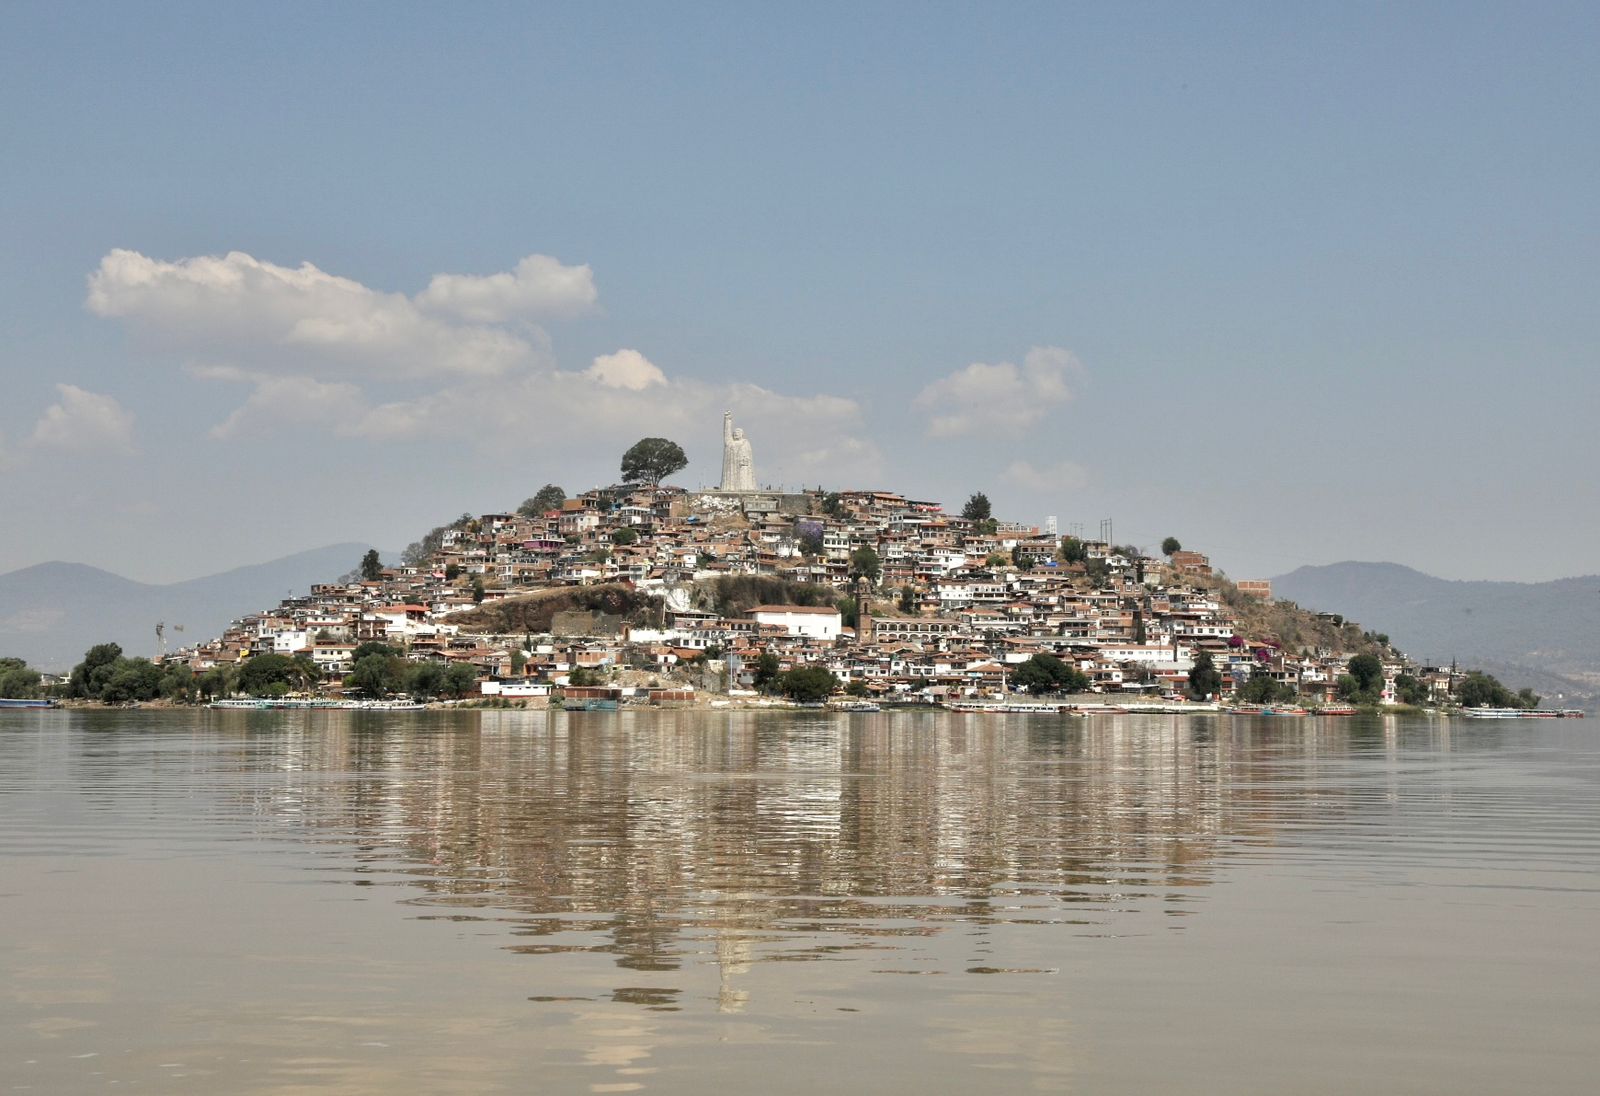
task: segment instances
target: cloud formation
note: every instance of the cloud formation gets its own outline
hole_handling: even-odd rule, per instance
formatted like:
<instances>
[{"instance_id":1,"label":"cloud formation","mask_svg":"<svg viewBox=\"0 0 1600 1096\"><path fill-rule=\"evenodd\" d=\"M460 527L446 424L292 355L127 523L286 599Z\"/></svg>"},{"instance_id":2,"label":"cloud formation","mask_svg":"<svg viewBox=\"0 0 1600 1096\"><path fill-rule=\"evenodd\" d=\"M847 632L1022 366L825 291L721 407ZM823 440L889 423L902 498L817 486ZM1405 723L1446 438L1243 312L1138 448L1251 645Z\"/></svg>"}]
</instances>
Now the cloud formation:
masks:
<instances>
[{"instance_id":1,"label":"cloud formation","mask_svg":"<svg viewBox=\"0 0 1600 1096\"><path fill-rule=\"evenodd\" d=\"M913 407L927 416L926 432L933 438L951 438L976 434L987 430L1012 435L1032 428L1054 408L1072 398L1068 382L1082 375L1082 366L1070 352L1058 347L1036 347L1028 351L1021 366L1008 362L971 364L927 385L913 401Z\"/></svg>"},{"instance_id":2,"label":"cloud formation","mask_svg":"<svg viewBox=\"0 0 1600 1096\"><path fill-rule=\"evenodd\" d=\"M403 294L377 291L304 262L297 268L278 266L241 252L164 261L119 248L108 253L88 280L87 308L99 316L125 320L154 343L205 358L272 372L324 372L392 379L456 376L498 376L548 357L546 336L536 327L515 331L479 323L462 323L437 316ZM478 314L503 313L522 291L514 285L510 291L447 289L437 295Z\"/></svg>"},{"instance_id":3,"label":"cloud formation","mask_svg":"<svg viewBox=\"0 0 1600 1096\"><path fill-rule=\"evenodd\" d=\"M635 350L624 348L612 354L597 356L585 374L603 386L637 391L656 385L666 385L666 375L642 354Z\"/></svg>"},{"instance_id":4,"label":"cloud formation","mask_svg":"<svg viewBox=\"0 0 1600 1096\"><path fill-rule=\"evenodd\" d=\"M722 410L732 409L757 442L758 475L767 480L869 479L881 474L882 456L865 435L862 413L855 401L833 396L788 396L757 386L673 377L635 348L599 355L582 371L561 370L535 317L570 315L598 305L591 269L532 254L507 273L480 276L440 273L416 296L379 291L308 264L285 268L240 252L167 261L114 249L88 279L88 310L124 322L157 348L175 352L195 380L250 386L244 402L208 432L217 441L269 436L287 429L309 429L377 444L435 440L512 457L564 447L625 446L643 435L677 436L692 449L700 439L717 439Z\"/></svg>"},{"instance_id":5,"label":"cloud formation","mask_svg":"<svg viewBox=\"0 0 1600 1096\"><path fill-rule=\"evenodd\" d=\"M442 313L473 323L493 324L526 317L571 315L592 308L599 297L589 265L566 266L550 256L535 254L522 259L512 272L481 276L446 274L435 275L426 289L414 299L425 310Z\"/></svg>"},{"instance_id":6,"label":"cloud formation","mask_svg":"<svg viewBox=\"0 0 1600 1096\"><path fill-rule=\"evenodd\" d=\"M1080 489L1086 486L1089 480L1088 472L1083 466L1068 460L1061 460L1042 466L1037 466L1027 460L1016 460L1007 466L1003 474L1006 480L1032 493L1043 494Z\"/></svg>"},{"instance_id":7,"label":"cloud formation","mask_svg":"<svg viewBox=\"0 0 1600 1096\"><path fill-rule=\"evenodd\" d=\"M133 415L111 396L91 392L70 384L56 384L61 400L46 409L26 443L32 447L69 452L134 452Z\"/></svg>"}]
</instances>

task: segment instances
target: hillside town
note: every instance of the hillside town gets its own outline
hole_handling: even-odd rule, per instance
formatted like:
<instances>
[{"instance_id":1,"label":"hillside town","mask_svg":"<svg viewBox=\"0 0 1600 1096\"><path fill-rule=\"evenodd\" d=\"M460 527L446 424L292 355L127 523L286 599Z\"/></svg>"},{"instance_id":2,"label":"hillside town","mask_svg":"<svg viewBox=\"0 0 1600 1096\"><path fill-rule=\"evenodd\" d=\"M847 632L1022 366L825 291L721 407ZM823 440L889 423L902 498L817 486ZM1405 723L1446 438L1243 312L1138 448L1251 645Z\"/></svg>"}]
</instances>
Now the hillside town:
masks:
<instances>
[{"instance_id":1,"label":"hillside town","mask_svg":"<svg viewBox=\"0 0 1600 1096\"><path fill-rule=\"evenodd\" d=\"M683 703L769 694L779 676L803 667L827 670L826 689L865 701L908 704L984 703L1048 692L1101 695L1114 702L1195 703L1225 698L1338 710L1345 701L1429 703L1448 698L1461 677L1451 669L1414 666L1386 642L1331 614L1314 615L1275 603L1268 582L1231 582L1171 537L1158 550L1058 534L1052 518L1042 527L994 518L981 492L956 514L938 502L877 490L764 491L755 487L749 441L725 419L723 488L694 492L660 482L683 465L679 448L661 438L639 443L670 447L664 463L623 464L626 482L569 496L550 486L516 510L465 516L435 530L388 566L371 553L357 572L237 621L222 636L164 656L205 681L268 654L315 667L305 687L324 696L388 691L354 678L360 652L379 650L410 663L437 665L477 697ZM500 611L537 606L545 599L554 607L544 616Z\"/></svg>"}]
</instances>

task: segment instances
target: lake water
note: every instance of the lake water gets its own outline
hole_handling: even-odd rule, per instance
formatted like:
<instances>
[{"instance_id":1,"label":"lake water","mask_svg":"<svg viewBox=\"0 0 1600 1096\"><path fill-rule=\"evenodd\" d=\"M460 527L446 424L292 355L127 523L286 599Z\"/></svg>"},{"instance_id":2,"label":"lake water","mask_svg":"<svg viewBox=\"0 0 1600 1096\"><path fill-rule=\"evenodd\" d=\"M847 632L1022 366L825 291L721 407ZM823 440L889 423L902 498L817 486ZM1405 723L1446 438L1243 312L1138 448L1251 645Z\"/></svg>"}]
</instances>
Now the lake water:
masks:
<instances>
[{"instance_id":1,"label":"lake water","mask_svg":"<svg viewBox=\"0 0 1600 1096\"><path fill-rule=\"evenodd\" d=\"M932 713L404 713L0 712L0 1093L531 1093L590 1092L1575 1093L1600 1085L1600 725L1593 721L988 717Z\"/></svg>"}]
</instances>

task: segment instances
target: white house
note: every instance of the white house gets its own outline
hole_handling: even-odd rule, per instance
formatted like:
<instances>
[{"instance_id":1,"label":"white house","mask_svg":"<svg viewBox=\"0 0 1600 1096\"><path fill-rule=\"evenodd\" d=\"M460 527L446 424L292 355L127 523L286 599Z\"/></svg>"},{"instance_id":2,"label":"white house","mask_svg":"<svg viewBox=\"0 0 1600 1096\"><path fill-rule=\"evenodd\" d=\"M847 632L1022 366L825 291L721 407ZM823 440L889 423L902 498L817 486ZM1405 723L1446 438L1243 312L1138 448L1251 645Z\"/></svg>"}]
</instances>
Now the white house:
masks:
<instances>
[{"instance_id":1,"label":"white house","mask_svg":"<svg viewBox=\"0 0 1600 1096\"><path fill-rule=\"evenodd\" d=\"M842 616L839 610L833 607L816 607L792 605L782 606L756 606L746 614L759 625L783 627L790 636L802 636L830 641L839 637L842 631Z\"/></svg>"}]
</instances>

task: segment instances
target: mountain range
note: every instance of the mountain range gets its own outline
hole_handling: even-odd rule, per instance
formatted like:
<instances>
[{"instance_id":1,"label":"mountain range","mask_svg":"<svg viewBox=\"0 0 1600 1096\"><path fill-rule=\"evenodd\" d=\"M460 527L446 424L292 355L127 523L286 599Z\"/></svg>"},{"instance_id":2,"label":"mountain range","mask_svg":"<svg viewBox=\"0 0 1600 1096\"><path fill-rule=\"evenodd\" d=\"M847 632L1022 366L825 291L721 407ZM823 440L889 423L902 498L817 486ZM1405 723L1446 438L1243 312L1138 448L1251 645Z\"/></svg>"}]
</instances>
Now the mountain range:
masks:
<instances>
[{"instance_id":1,"label":"mountain range","mask_svg":"<svg viewBox=\"0 0 1600 1096\"><path fill-rule=\"evenodd\" d=\"M92 566L66 562L47 562L0 575L0 656L21 657L40 669L62 672L79 662L89 646L107 641L119 643L128 655L152 656L158 652L155 624L165 622L169 649L216 636L238 617L276 605L288 594L304 595L312 584L330 581L355 569L368 545L348 543L314 549L200 578L164 585L140 583Z\"/></svg>"},{"instance_id":2,"label":"mountain range","mask_svg":"<svg viewBox=\"0 0 1600 1096\"><path fill-rule=\"evenodd\" d=\"M1485 669L1513 687L1530 686L1549 699L1593 701L1600 693L1600 576L1585 576L1538 583L1444 580L1394 563L1346 562L1303 567L1272 580L1274 594L1318 611L1339 613L1369 630L1387 634L1398 647L1416 659L1437 665L1456 660L1465 668Z\"/></svg>"}]
</instances>

